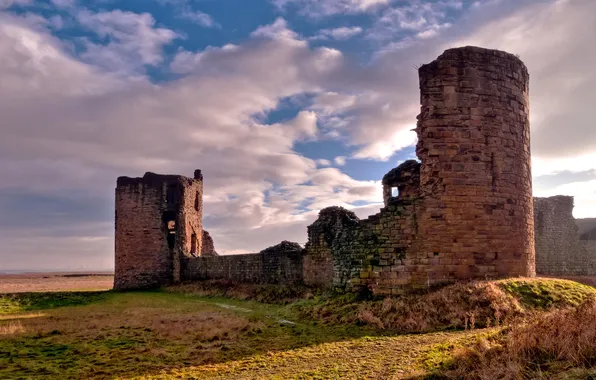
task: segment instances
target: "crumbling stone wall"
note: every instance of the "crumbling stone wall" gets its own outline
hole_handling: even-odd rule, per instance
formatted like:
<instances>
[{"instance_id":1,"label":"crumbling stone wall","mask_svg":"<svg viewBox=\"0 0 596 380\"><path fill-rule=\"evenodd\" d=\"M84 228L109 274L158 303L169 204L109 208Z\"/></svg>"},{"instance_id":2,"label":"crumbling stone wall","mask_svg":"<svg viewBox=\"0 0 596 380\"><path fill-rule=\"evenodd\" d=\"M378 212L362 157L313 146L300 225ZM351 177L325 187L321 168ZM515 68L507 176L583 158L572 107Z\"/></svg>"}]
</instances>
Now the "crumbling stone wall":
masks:
<instances>
[{"instance_id":1,"label":"crumbling stone wall","mask_svg":"<svg viewBox=\"0 0 596 380\"><path fill-rule=\"evenodd\" d=\"M415 207L419 203L418 192L407 190L418 187L418 174L420 164L415 161L406 161L384 177L383 183L389 187L397 186L401 189L396 197L391 196L386 198L386 206L377 214L361 220L352 212L340 207L331 207L321 210L318 218L308 229L308 242L305 248L307 253L304 259L304 283L327 286L332 285L338 289L349 291L367 287L377 294L399 294L412 279L412 261L406 257L406 252L416 238L417 228Z\"/></svg>"},{"instance_id":2,"label":"crumbling stone wall","mask_svg":"<svg viewBox=\"0 0 596 380\"><path fill-rule=\"evenodd\" d=\"M298 284L303 282L303 249L299 244L285 241L279 244L256 253L210 257L184 258L183 263L183 277L185 281L208 280L228 280L243 283L266 284Z\"/></svg>"},{"instance_id":3,"label":"crumbling stone wall","mask_svg":"<svg viewBox=\"0 0 596 380\"><path fill-rule=\"evenodd\" d=\"M563 276L596 275L596 237L591 237L589 227L581 236L578 224L586 224L575 220L572 214L574 205L574 197L560 195L546 198L534 198L535 235L536 253L536 270L537 274Z\"/></svg>"},{"instance_id":4,"label":"crumbling stone wall","mask_svg":"<svg viewBox=\"0 0 596 380\"><path fill-rule=\"evenodd\" d=\"M314 223L307 227L308 241L305 247L307 254L304 258L304 282L311 285L328 285L334 282L334 259L333 248L337 246L344 230L356 226L359 220L357 216L352 212L340 207L334 206L323 209L319 213L319 217Z\"/></svg>"},{"instance_id":5,"label":"crumbling stone wall","mask_svg":"<svg viewBox=\"0 0 596 380\"><path fill-rule=\"evenodd\" d=\"M205 257L206 256L219 256L215 249L213 240L208 231L204 230L203 229L202 242L202 251L201 256Z\"/></svg>"},{"instance_id":6,"label":"crumbling stone wall","mask_svg":"<svg viewBox=\"0 0 596 380\"><path fill-rule=\"evenodd\" d=\"M385 207L380 213L362 221L339 222L345 216L333 216L329 209L321 211L320 218L310 227L305 264L305 282L317 277L307 275L317 263L326 263L322 273L329 273L329 262L333 262L333 285L345 289L366 287L378 294L401 292L404 288L421 287L464 279L535 275L534 228L530 164L530 141L528 91L529 76L525 66L517 57L504 52L473 47L446 50L438 59L420 68L421 109L416 130L418 137L416 152L420 162L410 161L391 171L383 179ZM398 187L398 197L392 195L392 187Z\"/></svg>"},{"instance_id":7,"label":"crumbling stone wall","mask_svg":"<svg viewBox=\"0 0 596 380\"><path fill-rule=\"evenodd\" d=\"M182 256L193 256L202 250L202 173L197 170L193 179L176 175L160 175L148 172L141 178L118 177L115 200L115 270L114 289L131 289L157 287L180 281L180 261Z\"/></svg>"},{"instance_id":8,"label":"crumbling stone wall","mask_svg":"<svg viewBox=\"0 0 596 380\"><path fill-rule=\"evenodd\" d=\"M388 172L382 179L384 203L386 207L392 199L396 198L393 194L393 189L397 189L398 195L401 194L403 198L416 198L420 197L420 163L415 160L407 160L399 166Z\"/></svg>"},{"instance_id":9,"label":"crumbling stone wall","mask_svg":"<svg viewBox=\"0 0 596 380\"><path fill-rule=\"evenodd\" d=\"M419 161L406 161L382 178L384 206L377 214L361 221L350 211L337 207L321 210L318 220L308 227L308 242L304 251L287 241L256 254L208 257L207 253L214 253L212 239L201 230L202 176L198 170L193 180L178 176L160 176L148 172L143 178L119 178L116 193L116 288L157 286L181 280L220 279L258 283L295 283L303 280L306 284L329 285L346 290L367 288L376 294L394 294L410 288L468 279L535 275L534 207L531 191L528 71L522 61L508 53L469 46L446 51L434 61L419 68L421 107L416 129L418 140L416 151ZM171 221L176 223L174 230L168 230Z\"/></svg>"}]
</instances>

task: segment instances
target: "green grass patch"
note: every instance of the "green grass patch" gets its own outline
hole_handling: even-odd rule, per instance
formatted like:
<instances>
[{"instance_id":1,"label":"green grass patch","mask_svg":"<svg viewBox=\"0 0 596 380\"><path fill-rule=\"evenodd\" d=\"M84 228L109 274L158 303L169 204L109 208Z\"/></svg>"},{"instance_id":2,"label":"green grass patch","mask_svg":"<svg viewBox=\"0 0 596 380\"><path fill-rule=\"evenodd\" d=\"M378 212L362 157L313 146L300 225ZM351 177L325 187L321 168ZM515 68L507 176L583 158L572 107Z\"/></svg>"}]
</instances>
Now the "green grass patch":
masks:
<instances>
[{"instance_id":1,"label":"green grass patch","mask_svg":"<svg viewBox=\"0 0 596 380\"><path fill-rule=\"evenodd\" d=\"M28 293L0 294L0 315L13 314L31 311L49 309L60 307L76 306L85 305L105 299L112 292L106 291L97 291L93 292L64 292Z\"/></svg>"},{"instance_id":2,"label":"green grass patch","mask_svg":"<svg viewBox=\"0 0 596 380\"><path fill-rule=\"evenodd\" d=\"M155 379L188 378L320 379L335 378L405 378L418 370L432 377L451 365L453 351L470 345L502 328L479 331L478 327L506 325L505 315L526 316L541 310L577 304L594 293L594 289L568 281L522 279L454 285L422 294L386 299L363 299L351 294L342 295L290 292L265 288L229 288L223 292L218 288L172 288L160 291L134 292L90 292L28 293L0 296L0 314L10 314L0 321L0 379L31 378L143 378ZM425 332L416 334L402 334L406 331ZM275 303L256 302L267 298Z\"/></svg>"},{"instance_id":3,"label":"green grass patch","mask_svg":"<svg viewBox=\"0 0 596 380\"><path fill-rule=\"evenodd\" d=\"M590 297L596 296L596 288L578 283L573 281L558 279L549 279L538 278L534 279L514 279L502 280L497 282L500 287L508 293L517 298L525 307L533 309L548 309L556 307L573 306L579 305Z\"/></svg>"},{"instance_id":4,"label":"green grass patch","mask_svg":"<svg viewBox=\"0 0 596 380\"><path fill-rule=\"evenodd\" d=\"M384 334L371 328L360 328L356 326L323 326L311 320L301 320L294 311L280 305L271 305L254 302L153 291L149 292L109 293L110 297L86 298L86 305L81 301L43 298L44 302L26 304L35 310L43 310L43 313L21 314L0 322L0 378L99 378L137 374L154 375L164 371L168 372L188 366L214 365L277 353L284 359L284 352L333 343L360 339L364 336L380 336ZM20 323L20 328L14 331L2 330L9 323ZM22 313L23 307L14 310Z\"/></svg>"}]
</instances>

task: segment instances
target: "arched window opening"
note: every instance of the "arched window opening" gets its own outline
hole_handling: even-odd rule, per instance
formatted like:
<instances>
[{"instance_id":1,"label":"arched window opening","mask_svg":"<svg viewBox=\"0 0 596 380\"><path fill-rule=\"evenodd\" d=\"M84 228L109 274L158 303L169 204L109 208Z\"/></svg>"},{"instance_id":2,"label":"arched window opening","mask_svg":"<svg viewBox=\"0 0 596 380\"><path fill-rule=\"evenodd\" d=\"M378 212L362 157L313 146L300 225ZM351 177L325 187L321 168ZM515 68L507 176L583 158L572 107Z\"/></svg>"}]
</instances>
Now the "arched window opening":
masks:
<instances>
[{"instance_id":1,"label":"arched window opening","mask_svg":"<svg viewBox=\"0 0 596 380\"><path fill-rule=\"evenodd\" d=\"M194 207L196 211L199 211L199 192L197 191L195 196Z\"/></svg>"}]
</instances>

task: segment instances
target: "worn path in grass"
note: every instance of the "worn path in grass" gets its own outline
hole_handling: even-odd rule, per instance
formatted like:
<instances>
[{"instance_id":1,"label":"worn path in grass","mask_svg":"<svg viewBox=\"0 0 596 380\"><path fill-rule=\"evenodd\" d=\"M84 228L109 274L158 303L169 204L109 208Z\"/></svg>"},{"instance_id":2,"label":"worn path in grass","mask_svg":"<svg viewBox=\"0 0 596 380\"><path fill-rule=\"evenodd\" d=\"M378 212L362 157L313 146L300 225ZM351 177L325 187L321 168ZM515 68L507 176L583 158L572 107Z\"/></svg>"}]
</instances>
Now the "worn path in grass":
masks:
<instances>
[{"instance_id":1,"label":"worn path in grass","mask_svg":"<svg viewBox=\"0 0 596 380\"><path fill-rule=\"evenodd\" d=\"M435 344L455 339L466 339L477 332L457 332L416 335L385 336L373 329L355 326L323 326L307 320L301 320L287 308L261 303L156 292L122 293L103 292L81 293L39 293L0 298L0 379L30 378L64 379L121 378L195 378L242 379L276 378L280 379L343 378L402 378L413 371L419 358Z\"/></svg>"}]
</instances>

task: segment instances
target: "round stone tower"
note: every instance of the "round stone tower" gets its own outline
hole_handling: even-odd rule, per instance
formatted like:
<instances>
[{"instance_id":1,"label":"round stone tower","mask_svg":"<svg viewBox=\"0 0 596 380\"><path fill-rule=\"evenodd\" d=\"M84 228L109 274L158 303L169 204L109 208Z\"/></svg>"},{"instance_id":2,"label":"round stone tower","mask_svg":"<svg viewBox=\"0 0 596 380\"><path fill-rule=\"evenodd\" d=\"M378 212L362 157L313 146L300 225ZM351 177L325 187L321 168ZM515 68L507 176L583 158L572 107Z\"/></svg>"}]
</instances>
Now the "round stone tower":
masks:
<instances>
[{"instance_id":1,"label":"round stone tower","mask_svg":"<svg viewBox=\"0 0 596 380\"><path fill-rule=\"evenodd\" d=\"M419 68L421 99L421 113L418 117L416 153L421 162L420 175L420 193L424 200L419 219L417 263L424 265L427 259L438 265L428 266L425 274L419 273L418 282L432 283L465 278L535 276L534 229L530 147L529 104L529 74L523 62L515 56L505 52L469 46L447 50L434 61Z\"/></svg>"}]
</instances>

